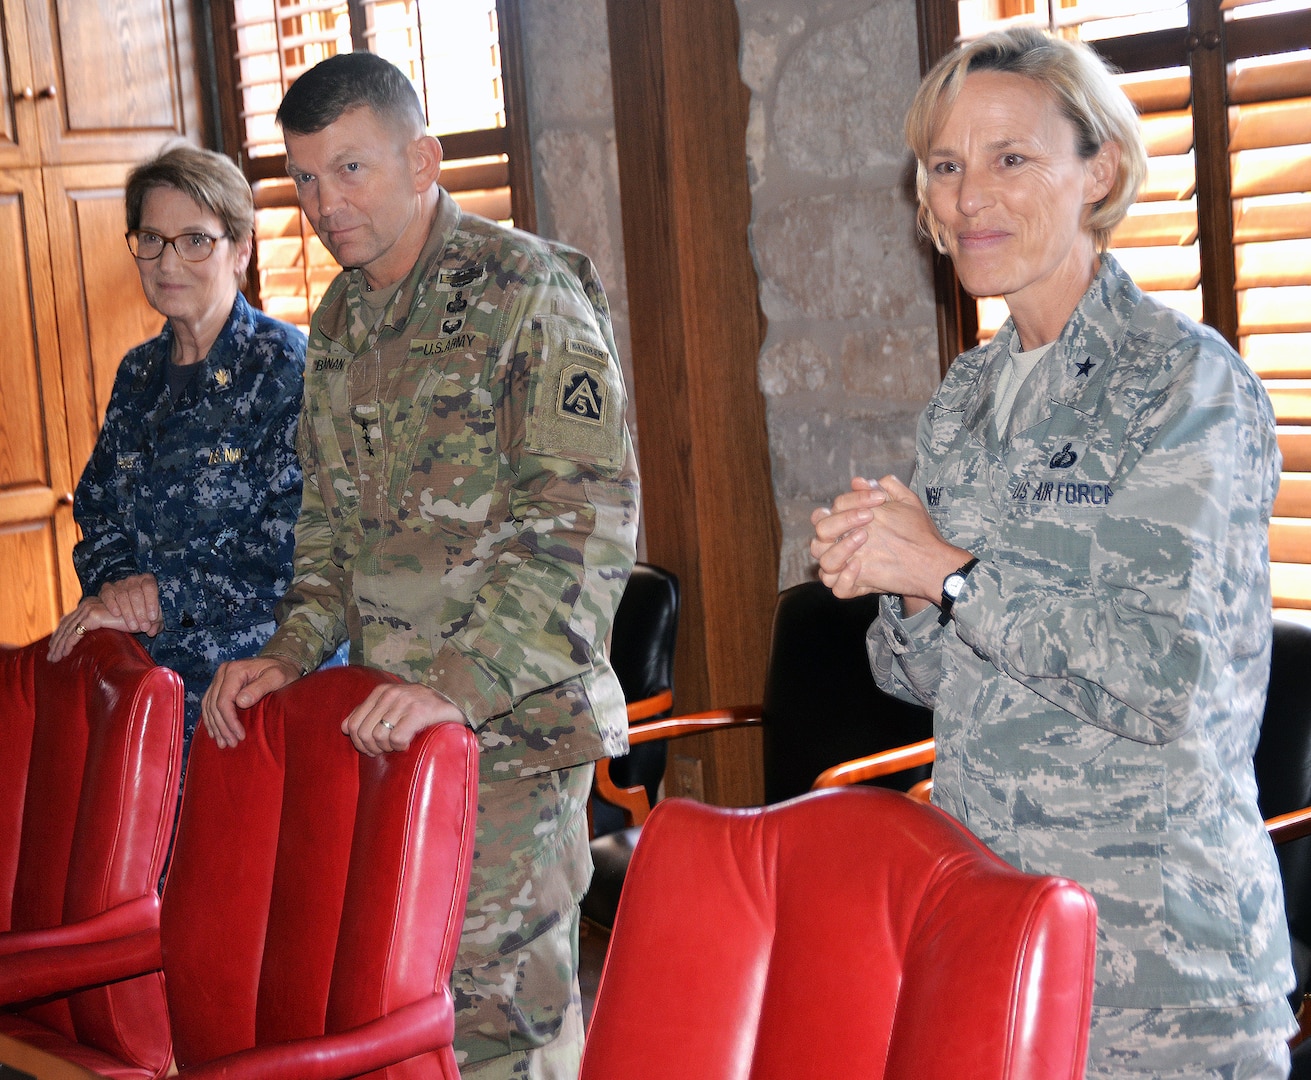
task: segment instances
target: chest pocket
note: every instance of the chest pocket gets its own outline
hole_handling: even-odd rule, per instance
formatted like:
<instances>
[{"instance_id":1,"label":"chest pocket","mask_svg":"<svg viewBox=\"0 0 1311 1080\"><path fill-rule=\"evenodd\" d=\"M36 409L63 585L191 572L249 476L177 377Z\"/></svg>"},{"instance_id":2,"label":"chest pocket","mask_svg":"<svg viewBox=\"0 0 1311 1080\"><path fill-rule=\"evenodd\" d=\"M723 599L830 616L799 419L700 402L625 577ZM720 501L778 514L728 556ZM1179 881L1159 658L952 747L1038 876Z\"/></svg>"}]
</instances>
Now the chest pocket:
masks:
<instances>
[{"instance_id":1,"label":"chest pocket","mask_svg":"<svg viewBox=\"0 0 1311 1080\"><path fill-rule=\"evenodd\" d=\"M345 370L348 362L346 357L334 354L316 361L314 369L306 373L303 414L297 437L298 454L303 462L313 462L313 471L306 474L306 482L317 490L327 513L336 526L340 526L344 520L358 517L360 501L357 484L343 452L343 446L352 447L353 433L350 428L348 390Z\"/></svg>"},{"instance_id":2,"label":"chest pocket","mask_svg":"<svg viewBox=\"0 0 1311 1080\"><path fill-rule=\"evenodd\" d=\"M119 452L116 457L113 478L115 502L120 515L126 522L134 519L138 491L143 473L142 454L138 451L131 452Z\"/></svg>"},{"instance_id":3,"label":"chest pocket","mask_svg":"<svg viewBox=\"0 0 1311 1080\"><path fill-rule=\"evenodd\" d=\"M246 473L246 447L224 442L213 447L200 449L192 484L192 502L200 510L227 510L250 505L254 494L250 489Z\"/></svg>"},{"instance_id":4,"label":"chest pocket","mask_svg":"<svg viewBox=\"0 0 1311 1080\"><path fill-rule=\"evenodd\" d=\"M390 487L392 504L401 523L422 531L436 527L461 535L481 535L494 509L500 466L491 396L482 363L461 362L462 354L453 352L445 363L424 373L412 395L399 398L393 422L396 433L397 463Z\"/></svg>"}]
</instances>

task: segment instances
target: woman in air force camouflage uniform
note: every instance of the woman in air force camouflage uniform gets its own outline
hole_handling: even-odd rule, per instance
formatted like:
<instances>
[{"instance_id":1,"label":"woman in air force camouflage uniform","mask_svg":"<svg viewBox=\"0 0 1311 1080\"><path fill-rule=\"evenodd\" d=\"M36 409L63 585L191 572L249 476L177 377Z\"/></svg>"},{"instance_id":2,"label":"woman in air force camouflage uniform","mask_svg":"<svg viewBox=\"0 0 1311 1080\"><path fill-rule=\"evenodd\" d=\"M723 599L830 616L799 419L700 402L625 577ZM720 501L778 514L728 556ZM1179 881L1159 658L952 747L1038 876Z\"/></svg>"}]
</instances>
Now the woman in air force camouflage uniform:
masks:
<instances>
[{"instance_id":1,"label":"woman in air force camouflage uniform","mask_svg":"<svg viewBox=\"0 0 1311 1080\"><path fill-rule=\"evenodd\" d=\"M973 296L1004 295L1011 315L991 343L958 356L920 421L913 480L861 481L813 517L821 577L837 594L884 593L868 646L880 686L935 708L934 799L1013 866L1079 880L1098 903L1098 963L1090 1042L1089 1077L1283 1077L1292 1018L1284 996L1293 983L1277 865L1258 810L1252 763L1270 665L1271 603L1266 536L1280 465L1271 406L1260 383L1218 334L1144 296L1105 249L1146 173L1134 110L1090 48L1018 28L966 43L929 72L912 106L906 128L916 158L921 222Z\"/></svg>"},{"instance_id":2,"label":"woman in air force camouflage uniform","mask_svg":"<svg viewBox=\"0 0 1311 1080\"><path fill-rule=\"evenodd\" d=\"M199 718L199 699L220 661L254 654L274 631L274 605L290 582L294 523L300 506L301 478L294 442L303 382L305 339L301 332L252 308L238 291L252 253L254 212L251 190L235 164L219 154L179 144L132 170L126 189L128 240L147 300L167 321L159 335L128 352L118 370L102 430L75 494L74 514L83 536L73 555L85 596L53 633L49 653L55 661L72 650L87 630L105 626L138 634L155 661L181 673L186 689L186 748Z\"/></svg>"}]
</instances>

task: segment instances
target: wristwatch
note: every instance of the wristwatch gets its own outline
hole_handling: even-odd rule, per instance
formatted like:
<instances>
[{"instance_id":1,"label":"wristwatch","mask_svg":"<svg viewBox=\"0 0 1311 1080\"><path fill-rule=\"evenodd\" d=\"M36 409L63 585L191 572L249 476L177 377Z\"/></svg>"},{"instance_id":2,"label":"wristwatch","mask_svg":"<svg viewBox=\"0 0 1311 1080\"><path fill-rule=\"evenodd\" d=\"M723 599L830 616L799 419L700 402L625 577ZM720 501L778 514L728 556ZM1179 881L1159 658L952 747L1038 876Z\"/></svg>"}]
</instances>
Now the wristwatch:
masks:
<instances>
[{"instance_id":1,"label":"wristwatch","mask_svg":"<svg viewBox=\"0 0 1311 1080\"><path fill-rule=\"evenodd\" d=\"M979 562L978 558L973 558L949 575L943 580L940 608L939 624L945 626L949 620L951 609L965 583L966 577Z\"/></svg>"}]
</instances>

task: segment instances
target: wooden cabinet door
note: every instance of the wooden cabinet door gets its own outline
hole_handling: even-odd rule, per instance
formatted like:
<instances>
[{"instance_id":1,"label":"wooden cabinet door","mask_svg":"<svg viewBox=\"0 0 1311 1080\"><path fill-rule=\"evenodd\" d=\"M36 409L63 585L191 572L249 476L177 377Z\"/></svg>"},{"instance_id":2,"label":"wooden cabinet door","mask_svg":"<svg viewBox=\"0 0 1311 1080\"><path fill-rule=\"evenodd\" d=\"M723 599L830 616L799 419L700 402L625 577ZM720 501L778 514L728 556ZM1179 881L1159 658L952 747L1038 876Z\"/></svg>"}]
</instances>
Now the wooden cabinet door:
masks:
<instances>
[{"instance_id":1,"label":"wooden cabinet door","mask_svg":"<svg viewBox=\"0 0 1311 1080\"><path fill-rule=\"evenodd\" d=\"M36 101L23 0L0 0L0 93L4 94L0 106L0 168L38 165L40 161Z\"/></svg>"},{"instance_id":2,"label":"wooden cabinet door","mask_svg":"<svg viewBox=\"0 0 1311 1080\"><path fill-rule=\"evenodd\" d=\"M130 167L125 164L70 166L44 171L46 211L64 387L63 404L74 483L90 455L105 411L118 365L130 348L159 333L165 319L146 303L134 262L125 243L124 182Z\"/></svg>"},{"instance_id":3,"label":"wooden cabinet door","mask_svg":"<svg viewBox=\"0 0 1311 1080\"><path fill-rule=\"evenodd\" d=\"M0 324L6 328L6 345L0 361L0 642L23 644L52 630L62 610L76 602L80 590L69 558L75 534L71 505L73 486L64 416L63 387L50 268L41 171L34 168L0 172Z\"/></svg>"},{"instance_id":4,"label":"wooden cabinet door","mask_svg":"<svg viewBox=\"0 0 1311 1080\"><path fill-rule=\"evenodd\" d=\"M170 138L184 136L201 143L197 73L192 44L191 5L184 0L26 0L27 30L36 119L40 127L43 163L56 164L140 160L158 151Z\"/></svg>"}]
</instances>

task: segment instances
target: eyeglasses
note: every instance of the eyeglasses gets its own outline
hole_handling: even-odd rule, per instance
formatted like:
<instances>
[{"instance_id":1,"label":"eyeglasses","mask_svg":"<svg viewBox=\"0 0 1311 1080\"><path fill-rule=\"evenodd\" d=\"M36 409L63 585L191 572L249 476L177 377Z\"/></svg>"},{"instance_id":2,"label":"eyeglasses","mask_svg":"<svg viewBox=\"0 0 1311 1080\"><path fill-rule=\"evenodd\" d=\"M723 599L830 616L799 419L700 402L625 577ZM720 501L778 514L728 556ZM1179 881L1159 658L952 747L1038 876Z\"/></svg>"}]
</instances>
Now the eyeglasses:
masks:
<instances>
[{"instance_id":1,"label":"eyeglasses","mask_svg":"<svg viewBox=\"0 0 1311 1080\"><path fill-rule=\"evenodd\" d=\"M166 245L171 245L182 260L193 263L203 262L211 256L218 241L225 238L226 234L214 237L201 232L186 233L171 237L144 230L132 230L125 234L128 247L133 256L139 260L150 261L160 258Z\"/></svg>"}]
</instances>

